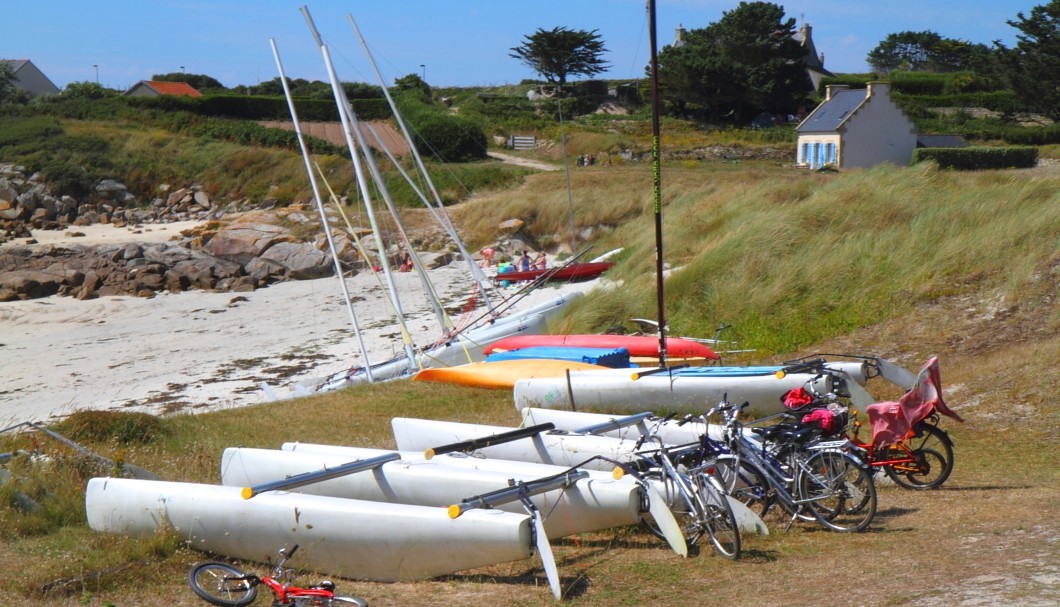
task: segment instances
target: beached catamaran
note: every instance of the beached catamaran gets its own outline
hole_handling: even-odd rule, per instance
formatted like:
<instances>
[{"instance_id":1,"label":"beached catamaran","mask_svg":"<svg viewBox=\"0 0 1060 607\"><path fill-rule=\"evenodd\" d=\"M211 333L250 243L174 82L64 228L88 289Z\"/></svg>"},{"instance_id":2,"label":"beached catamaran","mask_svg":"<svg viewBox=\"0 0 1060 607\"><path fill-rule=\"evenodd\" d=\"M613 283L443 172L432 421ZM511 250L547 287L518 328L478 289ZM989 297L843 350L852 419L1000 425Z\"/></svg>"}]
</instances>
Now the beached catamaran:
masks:
<instances>
[{"instance_id":1,"label":"beached catamaran","mask_svg":"<svg viewBox=\"0 0 1060 607\"><path fill-rule=\"evenodd\" d=\"M463 244L445 210L396 106L353 18L348 17L381 84L398 124L408 143L416 165L434 200L429 200L387 149L386 153L458 247L471 272L472 278L489 311L467 325L457 327L446 314L424 272L419 272L439 322L442 335L433 343L418 348L412 342L399 296L385 254L368 266L379 265L386 282L385 288L404 346L403 355L382 362L370 363L351 305L350 314L355 332L360 340L363 363L325 377L305 380L293 384L289 394L278 393L263 385L270 397L302 395L337 389L358 383L385 380L409 376L424 368L452 366L484 360L483 346L508 336L542 332L548 320L568 305L578 295L568 294L554 298L524 311L516 311L512 308L534 283L503 302L494 305L488 295L492 287ZM385 251L384 240L375 217L369 178L393 215L405 247L416 267L424 267L404 233L398 213L366 141L365 132L349 102L335 72L327 45L321 39L307 9L303 7L302 12L318 45L327 68L360 192L378 251ZM295 129L306 163L307 173L316 195L322 221L330 243L331 238L316 179L275 44L274 51ZM345 301L350 300L341 266L336 256L335 262Z\"/></svg>"}]
</instances>

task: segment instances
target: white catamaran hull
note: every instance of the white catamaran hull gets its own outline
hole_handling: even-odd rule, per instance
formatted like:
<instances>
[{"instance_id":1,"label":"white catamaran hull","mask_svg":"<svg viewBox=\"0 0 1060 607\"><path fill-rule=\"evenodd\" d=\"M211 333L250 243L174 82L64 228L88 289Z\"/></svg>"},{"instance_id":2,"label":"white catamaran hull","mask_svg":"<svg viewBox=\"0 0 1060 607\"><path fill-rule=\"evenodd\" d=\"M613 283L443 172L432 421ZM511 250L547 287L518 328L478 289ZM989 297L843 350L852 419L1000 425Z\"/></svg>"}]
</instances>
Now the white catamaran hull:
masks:
<instances>
[{"instance_id":1,"label":"white catamaran hull","mask_svg":"<svg viewBox=\"0 0 1060 607\"><path fill-rule=\"evenodd\" d=\"M607 471L615 469L615 461L625 462L634 458L635 441L626 441L597 436L573 435L551 432L542 432L534 436L478 449L476 453L488 458L520 461ZM443 445L499 434L513 430L509 427L406 418L392 418L391 425L398 449L404 451L422 451Z\"/></svg>"},{"instance_id":2,"label":"white catamaran hull","mask_svg":"<svg viewBox=\"0 0 1060 607\"><path fill-rule=\"evenodd\" d=\"M530 481L563 472L563 469L534 470L530 473L520 473L509 468L504 470L487 470L445 465L450 458L439 457L427 462L420 453L411 457L385 463L376 468L301 487L296 491L317 495L445 508L462 500L509 487L509 480ZM604 473L579 480L567 487L535 495L530 499L542 513L547 534L551 538L637 523L640 519L641 491L632 478L616 480ZM393 452L369 449L370 455L354 455L347 453L326 454L301 450L297 452L239 448L228 448L223 454L221 484L229 486L254 486L299 474L336 466ZM517 500L496 507L510 512L525 513L525 507Z\"/></svg>"},{"instance_id":3,"label":"white catamaran hull","mask_svg":"<svg viewBox=\"0 0 1060 607\"><path fill-rule=\"evenodd\" d=\"M93 478L86 489L86 513L92 530L137 536L149 535L163 528L173 528L196 549L248 560L265 561L284 545L300 544L297 566L339 576L372 581L414 580L443 575L466 569L529 558L533 553L531 517L497 510L477 510L452 520L444 509L270 491L246 501L239 488L200 484L108 478Z\"/></svg>"},{"instance_id":4,"label":"white catamaran hull","mask_svg":"<svg viewBox=\"0 0 1060 607\"><path fill-rule=\"evenodd\" d=\"M446 343L415 354L415 363L403 356L372 365L372 381L384 381L409 376L424 368L446 367L484 361L483 349L490 344L501 339L516 335L542 333L550 319L561 311L581 293L569 293L539 304L521 313L498 317L481 326L462 332ZM296 396L338 389L369 381L363 368L356 368L327 377L301 381L292 386Z\"/></svg>"},{"instance_id":5,"label":"white catamaran hull","mask_svg":"<svg viewBox=\"0 0 1060 607\"><path fill-rule=\"evenodd\" d=\"M616 413L637 413L641 411L703 413L724 399L730 402L749 402L751 410L765 416L783 411L781 398L785 393L815 380L814 374L790 373L779 379L776 374L780 367L768 367L730 370L706 367L677 369L671 372L656 372L652 369L619 369L572 371L566 377L536 378L517 381L513 390L515 407L520 410L529 407L570 410L591 409ZM845 372L860 385L865 384L863 363L829 363L830 367ZM831 392L831 377L816 378L819 391Z\"/></svg>"},{"instance_id":6,"label":"white catamaran hull","mask_svg":"<svg viewBox=\"0 0 1060 607\"><path fill-rule=\"evenodd\" d=\"M559 430L573 431L599 424L610 422L620 417L619 415L582 412L527 407L522 409L523 425L528 426L551 423ZM681 424L679 418L660 423L655 433L665 444L676 445L683 445L696 442L706 432L710 438L719 441L723 439L724 426L693 421ZM642 421L637 423L601 432L599 436L604 436L629 440L637 440L646 430L646 423ZM754 436L749 430L745 430L745 435Z\"/></svg>"},{"instance_id":7,"label":"white catamaran hull","mask_svg":"<svg viewBox=\"0 0 1060 607\"><path fill-rule=\"evenodd\" d=\"M627 462L635 460L635 440L624 440L603 436L573 435L560 432L544 432L531 437L479 449L475 453L488 459L463 458L479 462L497 460L509 460L571 467L576 465L581 469L610 471L615 468L615 462ZM406 451L426 450L442 445L494 435L513 430L505 427L405 418L392 418L392 429L399 449ZM759 517L738 501L729 499L741 529L751 532L765 533L766 527ZM656 487L663 495L669 493L662 487ZM508 462L498 461L496 466L503 466ZM668 504L671 509L678 504Z\"/></svg>"}]
</instances>

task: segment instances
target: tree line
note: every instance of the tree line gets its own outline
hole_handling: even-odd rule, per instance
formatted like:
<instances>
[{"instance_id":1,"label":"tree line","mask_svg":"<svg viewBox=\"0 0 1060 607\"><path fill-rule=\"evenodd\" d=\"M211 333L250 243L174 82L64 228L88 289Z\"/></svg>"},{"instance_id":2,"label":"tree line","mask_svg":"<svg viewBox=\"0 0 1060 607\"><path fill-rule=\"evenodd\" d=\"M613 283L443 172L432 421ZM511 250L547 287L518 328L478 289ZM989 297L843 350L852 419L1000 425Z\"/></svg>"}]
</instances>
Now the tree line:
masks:
<instances>
[{"instance_id":1,"label":"tree line","mask_svg":"<svg viewBox=\"0 0 1060 607\"><path fill-rule=\"evenodd\" d=\"M711 121L741 123L758 113L793 114L815 95L806 72L805 51L795 39L795 18L786 18L783 6L768 2L740 2L737 8L724 12L720 20L701 29L686 30L679 44L667 45L658 53L660 95L677 113L701 112ZM879 78L897 72L970 72L1014 92L1028 109L1060 121L1060 0L1051 0L1025 14L1021 12L1005 23L1019 30L1018 43L1010 49L997 40L989 45L944 37L933 31L891 33L867 54L866 61ZM571 75L593 76L607 69L601 57L606 50L597 32L556 28L532 33L510 54L550 83L561 87Z\"/></svg>"},{"instance_id":2,"label":"tree line","mask_svg":"<svg viewBox=\"0 0 1060 607\"><path fill-rule=\"evenodd\" d=\"M662 99L676 114L697 114L713 122L743 124L758 113L791 114L807 107L816 96L806 72L804 50L795 38L795 18L786 18L783 6L765 1L743 2L707 27L685 31L680 44L666 45L659 53L659 80ZM1005 22L1019 31L1017 44L1010 48L996 40L989 45L945 37L933 31L907 31L890 34L868 53L866 60L879 78L899 72L968 72L989 83L990 87L1012 90L1025 109L1060 121L1060 0L1051 0L1026 13L1020 12ZM587 31L557 27L550 30L540 29L524 37L521 44L510 49L510 56L532 69L557 91L561 91L571 76L593 77L610 67L602 58L607 49L597 30ZM171 73L153 75L152 80L183 81L205 93L280 97L283 93L279 78L257 84L227 88L209 75ZM329 83L288 78L294 97L325 100L333 98ZM28 97L16 87L10 67L0 63L0 103L25 103ZM89 81L68 84L62 97L93 99L120 94ZM432 90L417 74L410 74L394 81L397 91L415 91L429 102ZM350 99L382 99L380 87L361 83L342 83Z\"/></svg>"}]
</instances>

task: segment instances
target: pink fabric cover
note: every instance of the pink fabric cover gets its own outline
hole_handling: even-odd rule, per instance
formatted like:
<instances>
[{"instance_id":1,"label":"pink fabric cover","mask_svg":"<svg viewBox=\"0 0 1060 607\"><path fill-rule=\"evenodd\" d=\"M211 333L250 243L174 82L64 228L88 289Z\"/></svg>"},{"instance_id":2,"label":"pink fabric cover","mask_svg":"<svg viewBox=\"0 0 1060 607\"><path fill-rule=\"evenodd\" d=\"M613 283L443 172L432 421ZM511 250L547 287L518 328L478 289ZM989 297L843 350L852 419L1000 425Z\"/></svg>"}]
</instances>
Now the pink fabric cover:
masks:
<instances>
[{"instance_id":1,"label":"pink fabric cover","mask_svg":"<svg viewBox=\"0 0 1060 607\"><path fill-rule=\"evenodd\" d=\"M940 373L937 357L932 357L923 367L913 387L897 402L886 402L869 405L866 410L871 426L873 444L877 447L895 444L911 436L914 425L927 417L935 410L956 420L963 422L962 418L946 406L942 398Z\"/></svg>"},{"instance_id":2,"label":"pink fabric cover","mask_svg":"<svg viewBox=\"0 0 1060 607\"><path fill-rule=\"evenodd\" d=\"M798 409L813 402L813 396L802 387L798 387L787 392L782 398L783 403L786 408L793 409Z\"/></svg>"},{"instance_id":3,"label":"pink fabric cover","mask_svg":"<svg viewBox=\"0 0 1060 607\"><path fill-rule=\"evenodd\" d=\"M840 420L840 416L830 410L825 408L817 409L803 416L801 422L804 424L814 426L820 429L827 436L837 433L841 429Z\"/></svg>"}]
</instances>

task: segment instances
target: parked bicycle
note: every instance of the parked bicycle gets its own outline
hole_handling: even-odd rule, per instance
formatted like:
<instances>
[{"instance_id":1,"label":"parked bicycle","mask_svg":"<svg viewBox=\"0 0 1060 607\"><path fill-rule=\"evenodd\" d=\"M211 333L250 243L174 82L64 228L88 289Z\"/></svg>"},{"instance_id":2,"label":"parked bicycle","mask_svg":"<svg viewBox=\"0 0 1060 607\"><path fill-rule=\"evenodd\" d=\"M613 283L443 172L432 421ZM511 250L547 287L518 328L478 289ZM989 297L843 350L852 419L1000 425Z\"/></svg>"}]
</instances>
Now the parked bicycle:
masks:
<instances>
[{"instance_id":1,"label":"parked bicycle","mask_svg":"<svg viewBox=\"0 0 1060 607\"><path fill-rule=\"evenodd\" d=\"M942 399L937 358L932 358L925 364L912 387L898 402L869 405L867 412L872 426L870 439L866 441L859 437L862 424L857 418L859 412L847 404L846 377L826 367L821 359L801 361L789 369L800 372L811 370L821 377L829 374L832 378L833 392L821 393L814 389L816 382L807 382L808 403L792 412L798 420L815 411L837 405L849 410L849 422L843 421L849 440L866 451L866 461L877 470L881 470L898 485L907 489L919 490L939 488L949 477L954 467L953 442L948 433L938 426L941 419L940 413L961 421L960 417L946 406Z\"/></svg>"},{"instance_id":2,"label":"parked bicycle","mask_svg":"<svg viewBox=\"0 0 1060 607\"><path fill-rule=\"evenodd\" d=\"M647 482L653 482L662 487L661 493L680 524L687 543L693 546L705 534L709 535L715 551L726 558L737 559L741 550L740 530L737 521L717 479L701 469L690 469L679 463L683 448L665 445L657 433L662 424L674 417L670 416L659 420L644 434L639 437L634 450L638 458L631 462L616 463L626 471ZM657 537L664 537L662 530L656 525L650 515L645 515L644 525ZM655 443L657 447L644 448L645 443Z\"/></svg>"},{"instance_id":3,"label":"parked bicycle","mask_svg":"<svg viewBox=\"0 0 1060 607\"><path fill-rule=\"evenodd\" d=\"M828 529L843 532L863 531L875 517L877 503L876 491L871 470L856 453L857 449L847 440L822 440L820 433L811 428L789 430L765 428L752 429L765 441L757 444L746 436L738 414L749 404L735 405L723 401L707 415L719 413L724 416L724 443L730 454L721 454L704 464L714 470L726 493L764 515L776 503L792 516L792 520L815 520ZM786 448L773 453L765 447L766 441L780 441Z\"/></svg>"},{"instance_id":4,"label":"parked bicycle","mask_svg":"<svg viewBox=\"0 0 1060 607\"><path fill-rule=\"evenodd\" d=\"M361 607L367 607L367 601L358 597L334 595L335 584L327 579L305 589L284 581L291 576L292 571L283 567L288 558L292 557L299 548L296 544L288 550L282 547L279 551L280 558L271 576L259 577L252 573L245 573L230 564L218 562L204 562L191 567L188 576L188 582L194 592L205 601L220 607L242 607L253 603L258 594L258 586L264 584L274 593L273 607L326 607L342 605Z\"/></svg>"}]
</instances>

